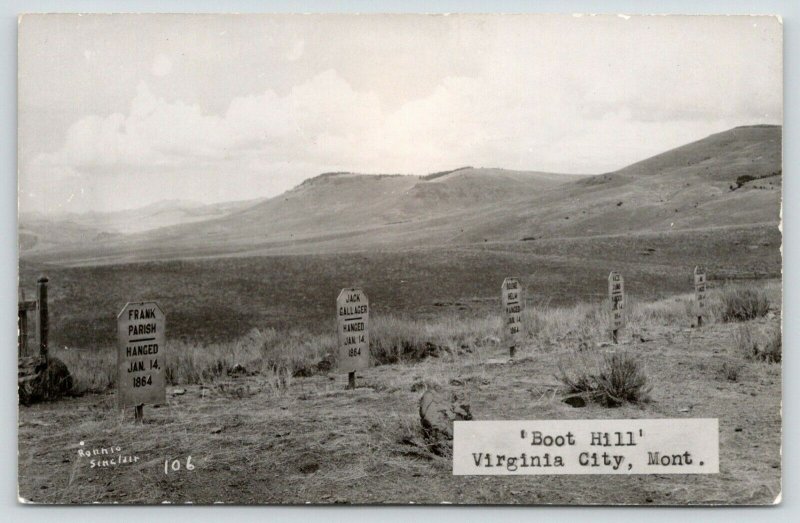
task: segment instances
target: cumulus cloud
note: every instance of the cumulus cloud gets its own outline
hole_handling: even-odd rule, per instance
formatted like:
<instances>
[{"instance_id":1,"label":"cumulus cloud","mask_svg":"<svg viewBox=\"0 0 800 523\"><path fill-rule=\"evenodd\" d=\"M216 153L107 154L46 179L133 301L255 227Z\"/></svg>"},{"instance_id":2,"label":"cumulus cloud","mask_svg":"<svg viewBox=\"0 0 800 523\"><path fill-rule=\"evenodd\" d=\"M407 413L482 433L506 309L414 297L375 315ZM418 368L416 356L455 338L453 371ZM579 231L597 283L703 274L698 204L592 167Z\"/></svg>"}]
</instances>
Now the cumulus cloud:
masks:
<instances>
[{"instance_id":1,"label":"cumulus cloud","mask_svg":"<svg viewBox=\"0 0 800 523\"><path fill-rule=\"evenodd\" d=\"M723 19L712 34L726 45L713 45L701 19L666 25L663 19L592 19L547 19L536 25L525 17L425 18L429 30L375 39L373 24L351 35L313 25L280 38L269 35L261 45L245 50L254 37L238 39L232 55L201 54L191 57L204 65L202 76L193 68L175 68L168 54L149 50L132 80L114 89L115 97L146 77L127 98L82 116L70 97L85 90L76 88L63 98L71 116L60 140L21 156L20 203L34 193L40 206L64 205L77 186L99 199L104 185L113 206L113 191L123 188L138 200L184 197L208 201L274 195L321 171L342 170L377 173L426 173L466 165L579 173L603 173L734 125L781 121L780 47L754 38L736 48L742 34L741 21L728 28ZM181 55L221 49L213 41L205 49L187 48ZM244 64L244 58L264 55L271 59ZM108 58L91 52L81 62ZM334 35L343 42L330 53ZM74 208L81 203L77 197L67 203ZM240 79L248 79L248 87L239 89ZM657 35L651 27L662 24Z\"/></svg>"}]
</instances>

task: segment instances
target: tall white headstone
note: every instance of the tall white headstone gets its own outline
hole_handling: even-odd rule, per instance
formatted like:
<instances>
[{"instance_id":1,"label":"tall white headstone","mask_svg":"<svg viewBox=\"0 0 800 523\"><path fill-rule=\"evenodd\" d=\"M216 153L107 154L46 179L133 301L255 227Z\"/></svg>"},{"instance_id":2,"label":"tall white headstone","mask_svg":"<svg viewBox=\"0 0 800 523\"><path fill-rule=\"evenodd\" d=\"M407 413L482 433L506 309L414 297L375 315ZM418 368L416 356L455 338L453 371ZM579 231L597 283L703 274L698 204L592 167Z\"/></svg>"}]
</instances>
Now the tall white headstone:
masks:
<instances>
[{"instance_id":1,"label":"tall white headstone","mask_svg":"<svg viewBox=\"0 0 800 523\"><path fill-rule=\"evenodd\" d=\"M150 404L164 404L166 400L165 372L166 364L165 327L165 316L156 302L133 302L126 305L117 317L118 335L118 402L120 408Z\"/></svg>"},{"instance_id":2,"label":"tall white headstone","mask_svg":"<svg viewBox=\"0 0 800 523\"><path fill-rule=\"evenodd\" d=\"M361 289L343 289L337 298L338 351L338 371L349 373L369 367L369 302L367 296Z\"/></svg>"}]
</instances>

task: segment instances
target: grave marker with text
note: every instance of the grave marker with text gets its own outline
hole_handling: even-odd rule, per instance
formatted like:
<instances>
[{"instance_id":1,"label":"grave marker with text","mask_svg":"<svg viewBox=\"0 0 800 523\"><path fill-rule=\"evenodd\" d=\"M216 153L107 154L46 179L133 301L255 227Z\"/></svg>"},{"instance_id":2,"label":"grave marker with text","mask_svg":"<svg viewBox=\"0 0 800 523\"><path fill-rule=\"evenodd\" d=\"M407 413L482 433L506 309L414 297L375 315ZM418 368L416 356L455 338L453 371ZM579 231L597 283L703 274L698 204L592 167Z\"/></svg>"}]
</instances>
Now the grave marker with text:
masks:
<instances>
[{"instance_id":1,"label":"grave marker with text","mask_svg":"<svg viewBox=\"0 0 800 523\"><path fill-rule=\"evenodd\" d=\"M609 275L608 279L610 303L611 307L611 325L612 339L614 343L618 343L618 331L624 324L624 308L625 304L624 295L624 279L618 272L612 271Z\"/></svg>"},{"instance_id":2,"label":"grave marker with text","mask_svg":"<svg viewBox=\"0 0 800 523\"><path fill-rule=\"evenodd\" d=\"M166 391L164 370L166 366L165 341L165 317L158 305L154 302L136 302L127 304L117 317L118 333L118 402L120 408L136 406L139 418L138 406L145 404L162 404L166 402Z\"/></svg>"},{"instance_id":3,"label":"grave marker with text","mask_svg":"<svg viewBox=\"0 0 800 523\"><path fill-rule=\"evenodd\" d=\"M524 332L522 322L522 313L524 306L523 288L517 278L510 277L504 280L501 289L501 299L503 311L504 324L503 329L503 340L505 345L509 347L511 356L513 357L516 349L520 344L523 338Z\"/></svg>"},{"instance_id":4,"label":"grave marker with text","mask_svg":"<svg viewBox=\"0 0 800 523\"><path fill-rule=\"evenodd\" d=\"M369 303L366 295L361 289L343 289L337 298L337 324L339 352L338 357L338 368L340 372L353 373L357 370L361 370L369 367L370 358L369 347Z\"/></svg>"}]
</instances>

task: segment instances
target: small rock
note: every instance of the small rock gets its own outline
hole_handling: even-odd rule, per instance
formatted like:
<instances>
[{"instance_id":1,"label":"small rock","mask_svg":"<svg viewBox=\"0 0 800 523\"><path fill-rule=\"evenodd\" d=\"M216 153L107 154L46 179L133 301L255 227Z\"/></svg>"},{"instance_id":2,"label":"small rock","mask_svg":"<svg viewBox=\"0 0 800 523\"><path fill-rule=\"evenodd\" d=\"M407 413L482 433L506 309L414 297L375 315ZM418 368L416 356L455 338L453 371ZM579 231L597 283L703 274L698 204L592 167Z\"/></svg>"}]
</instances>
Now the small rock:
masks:
<instances>
[{"instance_id":1,"label":"small rock","mask_svg":"<svg viewBox=\"0 0 800 523\"><path fill-rule=\"evenodd\" d=\"M686 413L688 413L690 410L690 408L686 407L679 409L679 412Z\"/></svg>"},{"instance_id":2,"label":"small rock","mask_svg":"<svg viewBox=\"0 0 800 523\"><path fill-rule=\"evenodd\" d=\"M246 368L242 365L237 363L232 367L228 370L228 375L233 376L241 375L245 375L248 373L247 372Z\"/></svg>"},{"instance_id":3,"label":"small rock","mask_svg":"<svg viewBox=\"0 0 800 523\"><path fill-rule=\"evenodd\" d=\"M453 420L471 420L472 416L469 405L457 405L443 400L428 389L419 400L419 411L423 432L428 439L433 441L432 450L439 455L445 452L444 447L448 446L453 437Z\"/></svg>"},{"instance_id":4,"label":"small rock","mask_svg":"<svg viewBox=\"0 0 800 523\"><path fill-rule=\"evenodd\" d=\"M741 427L737 427L733 430L736 432L742 432L743 429Z\"/></svg>"},{"instance_id":5,"label":"small rock","mask_svg":"<svg viewBox=\"0 0 800 523\"><path fill-rule=\"evenodd\" d=\"M183 395L186 393L186 389L184 388L175 388L177 389L173 389L172 394L178 396Z\"/></svg>"},{"instance_id":6,"label":"small rock","mask_svg":"<svg viewBox=\"0 0 800 523\"><path fill-rule=\"evenodd\" d=\"M580 395L572 395L564 398L562 401L567 404L574 408L582 408L586 406L586 400Z\"/></svg>"},{"instance_id":7,"label":"small rock","mask_svg":"<svg viewBox=\"0 0 800 523\"><path fill-rule=\"evenodd\" d=\"M310 474L316 472L320 467L318 463L314 462L309 462L300 464L299 471L304 474Z\"/></svg>"},{"instance_id":8,"label":"small rock","mask_svg":"<svg viewBox=\"0 0 800 523\"><path fill-rule=\"evenodd\" d=\"M224 427L215 427L211 429L210 433L213 434L217 434L221 433L224 429Z\"/></svg>"}]
</instances>

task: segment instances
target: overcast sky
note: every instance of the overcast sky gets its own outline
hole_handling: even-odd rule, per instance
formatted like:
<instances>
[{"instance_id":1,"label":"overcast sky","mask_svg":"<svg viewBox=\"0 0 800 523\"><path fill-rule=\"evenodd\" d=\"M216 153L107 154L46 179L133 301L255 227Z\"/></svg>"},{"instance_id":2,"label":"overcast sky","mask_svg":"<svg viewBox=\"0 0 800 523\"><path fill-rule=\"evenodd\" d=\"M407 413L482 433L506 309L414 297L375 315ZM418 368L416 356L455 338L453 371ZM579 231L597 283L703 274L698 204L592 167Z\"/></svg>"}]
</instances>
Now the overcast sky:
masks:
<instances>
[{"instance_id":1,"label":"overcast sky","mask_svg":"<svg viewBox=\"0 0 800 523\"><path fill-rule=\"evenodd\" d=\"M603 173L736 125L782 122L782 31L778 19L757 17L480 16L177 15L36 15L24 17L19 30L19 122L20 210L49 212L123 209L143 206L166 198L211 202L274 196L324 171L422 174L467 165L571 173Z\"/></svg>"}]
</instances>

